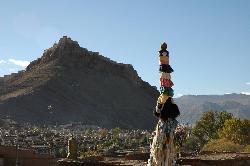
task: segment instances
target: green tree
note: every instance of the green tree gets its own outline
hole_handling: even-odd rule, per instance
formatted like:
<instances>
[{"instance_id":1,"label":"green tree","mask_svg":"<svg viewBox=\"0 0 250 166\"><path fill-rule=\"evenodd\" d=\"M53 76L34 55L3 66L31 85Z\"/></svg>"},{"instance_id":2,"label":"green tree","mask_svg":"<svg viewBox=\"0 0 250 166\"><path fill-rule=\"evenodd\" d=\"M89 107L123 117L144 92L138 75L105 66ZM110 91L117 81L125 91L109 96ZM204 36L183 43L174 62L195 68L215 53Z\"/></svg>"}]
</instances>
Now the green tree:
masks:
<instances>
[{"instance_id":1,"label":"green tree","mask_svg":"<svg viewBox=\"0 0 250 166\"><path fill-rule=\"evenodd\" d=\"M119 146L119 136L121 132L121 129L118 127L115 128L111 130L112 136L112 141L114 145Z\"/></svg>"},{"instance_id":2,"label":"green tree","mask_svg":"<svg viewBox=\"0 0 250 166\"><path fill-rule=\"evenodd\" d=\"M194 127L192 132L192 136L197 138L190 139L193 140L197 140L199 141L195 143L198 144L193 146L202 148L204 144L205 144L211 139L215 139L219 137L218 132L224 125L224 122L229 119L233 119L233 115L232 114L225 111L221 112L213 111L209 111L203 113L199 121L197 121L195 127Z\"/></svg>"},{"instance_id":3,"label":"green tree","mask_svg":"<svg viewBox=\"0 0 250 166\"><path fill-rule=\"evenodd\" d=\"M223 112L217 112L218 116L217 128L220 129L224 126L225 121L229 119L233 119L234 117L232 116L234 115L225 111L221 111Z\"/></svg>"},{"instance_id":4,"label":"green tree","mask_svg":"<svg viewBox=\"0 0 250 166\"><path fill-rule=\"evenodd\" d=\"M58 158L66 158L67 156L67 152L66 148L55 148L55 157Z\"/></svg>"},{"instance_id":5,"label":"green tree","mask_svg":"<svg viewBox=\"0 0 250 166\"><path fill-rule=\"evenodd\" d=\"M225 123L223 127L219 132L219 136L222 138L225 138L239 144L244 145L250 144L250 120L244 119L240 119L232 118L234 119L229 119L225 121Z\"/></svg>"},{"instance_id":6,"label":"green tree","mask_svg":"<svg viewBox=\"0 0 250 166\"><path fill-rule=\"evenodd\" d=\"M201 147L200 142L200 140L196 137L192 135L191 137L187 138L187 139L184 145L183 144L183 149L186 151L190 152L191 150L191 152L195 151L199 151Z\"/></svg>"}]
</instances>

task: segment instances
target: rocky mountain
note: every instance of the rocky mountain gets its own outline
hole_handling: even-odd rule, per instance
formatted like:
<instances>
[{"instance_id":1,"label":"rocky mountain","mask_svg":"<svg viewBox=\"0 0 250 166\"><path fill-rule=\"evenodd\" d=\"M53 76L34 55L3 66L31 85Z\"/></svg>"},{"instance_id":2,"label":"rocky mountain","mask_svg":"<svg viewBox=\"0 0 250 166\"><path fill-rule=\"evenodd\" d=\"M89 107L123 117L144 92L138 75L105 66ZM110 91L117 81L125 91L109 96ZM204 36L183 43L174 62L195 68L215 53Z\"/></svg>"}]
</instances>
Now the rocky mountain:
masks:
<instances>
[{"instance_id":1,"label":"rocky mountain","mask_svg":"<svg viewBox=\"0 0 250 166\"><path fill-rule=\"evenodd\" d=\"M231 113L235 116L239 118L245 118L250 119L250 97L249 95L239 94L226 94L224 95L187 95L176 99L176 103L177 103L181 111L180 121L189 123L193 123L200 118L201 114L206 111L212 110L221 111L227 111Z\"/></svg>"},{"instance_id":2,"label":"rocky mountain","mask_svg":"<svg viewBox=\"0 0 250 166\"><path fill-rule=\"evenodd\" d=\"M0 78L0 119L6 117L21 122L29 122L41 124L48 123L56 123L81 122L88 125L96 125L110 128L115 127L130 128L151 129L155 127L156 119L152 114L157 98L159 94L156 88L151 86L146 82L141 79L131 65L127 64L118 63L107 58L101 55L97 52L92 52L80 47L78 43L65 36L49 49L45 50L42 56L30 63L26 70L11 74ZM180 109L181 113L179 120L182 122L194 123L200 117L203 112L210 110L224 111L225 110L232 113L237 117L250 119L250 96L239 94L230 94L226 95L188 95L175 99Z\"/></svg>"},{"instance_id":3,"label":"rocky mountain","mask_svg":"<svg viewBox=\"0 0 250 166\"><path fill-rule=\"evenodd\" d=\"M157 89L141 79L131 65L127 64L118 63L107 58L96 52L92 52L80 47L78 43L65 36L56 43L50 48L44 51L43 55L29 64L25 71L21 71L4 77L0 77L0 116L5 117L7 116L19 122L46 123L56 123L79 122L90 125L96 125L110 128L112 127L151 129L155 126L156 119L152 116L152 110L155 106L156 99L158 95Z\"/></svg>"}]
</instances>

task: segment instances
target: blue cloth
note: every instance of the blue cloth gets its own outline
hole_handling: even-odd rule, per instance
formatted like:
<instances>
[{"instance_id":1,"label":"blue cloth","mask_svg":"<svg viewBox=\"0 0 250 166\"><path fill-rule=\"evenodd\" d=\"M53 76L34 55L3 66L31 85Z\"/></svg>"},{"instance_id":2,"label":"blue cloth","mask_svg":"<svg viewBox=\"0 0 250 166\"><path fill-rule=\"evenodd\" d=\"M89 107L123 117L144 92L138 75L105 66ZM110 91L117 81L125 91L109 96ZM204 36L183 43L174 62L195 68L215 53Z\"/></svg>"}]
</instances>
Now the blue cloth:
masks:
<instances>
[{"instance_id":1,"label":"blue cloth","mask_svg":"<svg viewBox=\"0 0 250 166\"><path fill-rule=\"evenodd\" d=\"M160 89L160 93L163 94L163 93L169 96L173 97L174 95L174 90L170 87L165 87L161 86Z\"/></svg>"},{"instance_id":2,"label":"blue cloth","mask_svg":"<svg viewBox=\"0 0 250 166\"><path fill-rule=\"evenodd\" d=\"M162 134L163 133L166 134L167 137L171 135L172 134L174 134L174 132L177 126L178 122L176 119L173 119L169 118L165 121L159 120L158 124L158 128Z\"/></svg>"}]
</instances>

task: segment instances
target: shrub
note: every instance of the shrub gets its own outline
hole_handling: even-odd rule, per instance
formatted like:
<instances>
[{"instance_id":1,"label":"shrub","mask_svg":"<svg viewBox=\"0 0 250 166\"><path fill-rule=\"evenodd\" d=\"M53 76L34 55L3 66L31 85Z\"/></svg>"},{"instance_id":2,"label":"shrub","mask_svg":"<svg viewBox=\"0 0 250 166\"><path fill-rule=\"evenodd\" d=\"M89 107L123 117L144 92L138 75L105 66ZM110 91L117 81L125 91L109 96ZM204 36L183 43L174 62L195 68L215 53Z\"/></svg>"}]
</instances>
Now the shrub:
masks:
<instances>
[{"instance_id":1,"label":"shrub","mask_svg":"<svg viewBox=\"0 0 250 166\"><path fill-rule=\"evenodd\" d=\"M192 135L191 137L187 138L187 139L183 146L183 150L187 152L191 152L198 151L200 150L201 146L199 143L199 138L196 137Z\"/></svg>"},{"instance_id":2,"label":"shrub","mask_svg":"<svg viewBox=\"0 0 250 166\"><path fill-rule=\"evenodd\" d=\"M202 150L203 151L212 151L221 152L225 151L230 152L239 152L243 150L243 146L235 143L229 140L222 138L224 139L212 139L206 144L205 145Z\"/></svg>"},{"instance_id":3,"label":"shrub","mask_svg":"<svg viewBox=\"0 0 250 166\"><path fill-rule=\"evenodd\" d=\"M250 153L250 145L248 145L244 147L243 151L246 152Z\"/></svg>"}]
</instances>

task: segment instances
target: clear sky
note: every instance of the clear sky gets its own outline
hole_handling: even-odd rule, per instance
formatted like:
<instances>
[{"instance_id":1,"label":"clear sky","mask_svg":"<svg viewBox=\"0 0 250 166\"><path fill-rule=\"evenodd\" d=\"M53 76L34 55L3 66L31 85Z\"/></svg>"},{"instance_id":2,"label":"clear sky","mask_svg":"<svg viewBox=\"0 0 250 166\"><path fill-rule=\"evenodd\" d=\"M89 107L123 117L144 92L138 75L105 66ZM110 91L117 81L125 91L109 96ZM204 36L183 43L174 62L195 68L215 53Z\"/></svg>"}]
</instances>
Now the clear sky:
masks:
<instances>
[{"instance_id":1,"label":"clear sky","mask_svg":"<svg viewBox=\"0 0 250 166\"><path fill-rule=\"evenodd\" d=\"M23 69L31 61L41 56L44 50L50 47L64 35L66 35L79 42L80 46L84 47L92 51L98 51L103 55L119 62L132 64L142 79L159 88L158 61L158 50L161 42L166 41L169 47L171 67L175 70L172 76L176 96L183 94L216 94L250 92L250 0L244 0L121 0L29 0L9 0L0 2L0 76Z\"/></svg>"}]
</instances>

